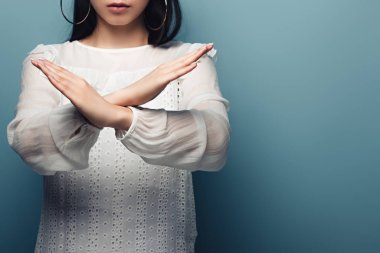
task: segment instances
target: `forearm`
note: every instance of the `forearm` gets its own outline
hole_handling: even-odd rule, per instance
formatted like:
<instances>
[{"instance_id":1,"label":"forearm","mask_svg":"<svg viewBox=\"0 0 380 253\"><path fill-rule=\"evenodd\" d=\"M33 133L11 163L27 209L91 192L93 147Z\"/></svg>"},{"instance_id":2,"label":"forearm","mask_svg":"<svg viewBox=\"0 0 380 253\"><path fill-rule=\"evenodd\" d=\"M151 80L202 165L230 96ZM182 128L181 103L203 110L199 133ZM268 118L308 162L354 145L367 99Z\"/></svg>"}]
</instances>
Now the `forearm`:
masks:
<instances>
[{"instance_id":1,"label":"forearm","mask_svg":"<svg viewBox=\"0 0 380 253\"><path fill-rule=\"evenodd\" d=\"M227 150L230 139L230 128L227 113L224 105L218 101L205 101L192 109L176 111L166 110L162 108L156 109L132 107L134 113L138 113L134 117L129 130L125 131L116 128L115 136L132 152L139 155L146 162L152 164L190 170L216 171L221 169L225 165Z\"/></svg>"},{"instance_id":2,"label":"forearm","mask_svg":"<svg viewBox=\"0 0 380 253\"><path fill-rule=\"evenodd\" d=\"M148 77L145 77L133 83L126 87L112 92L102 97L107 101L112 104L120 106L134 106L143 104L155 98L158 94L162 92L166 85L157 85L155 81Z\"/></svg>"},{"instance_id":3,"label":"forearm","mask_svg":"<svg viewBox=\"0 0 380 253\"><path fill-rule=\"evenodd\" d=\"M131 96L133 94L130 87L126 87L115 91L103 96L104 99L108 102L114 105L120 106L137 105L137 103L138 101Z\"/></svg>"},{"instance_id":4,"label":"forearm","mask_svg":"<svg viewBox=\"0 0 380 253\"><path fill-rule=\"evenodd\" d=\"M33 101L27 106L33 108L28 111L27 107L22 106L24 101L19 102L20 105L15 118L8 124L7 129L8 143L20 156L26 163L32 167L34 171L41 175L53 175L57 171L67 171L84 169L89 166L88 161L90 150L95 143L97 139L101 129L95 127L85 120L73 105L69 104L52 108L38 109L38 102L31 99Z\"/></svg>"}]
</instances>

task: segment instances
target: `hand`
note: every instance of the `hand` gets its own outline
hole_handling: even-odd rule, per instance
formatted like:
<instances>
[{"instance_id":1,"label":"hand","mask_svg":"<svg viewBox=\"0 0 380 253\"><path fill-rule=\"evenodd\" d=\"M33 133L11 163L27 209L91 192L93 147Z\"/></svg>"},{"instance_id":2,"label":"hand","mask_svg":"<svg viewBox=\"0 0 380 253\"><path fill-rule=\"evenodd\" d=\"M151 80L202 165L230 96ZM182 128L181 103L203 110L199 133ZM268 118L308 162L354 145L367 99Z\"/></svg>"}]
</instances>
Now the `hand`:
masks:
<instances>
[{"instance_id":1,"label":"hand","mask_svg":"<svg viewBox=\"0 0 380 253\"><path fill-rule=\"evenodd\" d=\"M64 68L53 63L45 59L39 60L31 60L32 64L41 70L47 77L53 86L56 88L71 101L74 106L80 111L83 116L98 128L109 127L125 128L123 126L128 125L125 121L130 120L131 116L127 119L121 117L126 115L126 110L130 110L129 108L125 108L111 104L104 99L92 86L87 83L87 81ZM122 126L120 124L122 119L124 121Z\"/></svg>"},{"instance_id":2,"label":"hand","mask_svg":"<svg viewBox=\"0 0 380 253\"><path fill-rule=\"evenodd\" d=\"M206 53L213 48L213 44L208 44L200 48L177 59L160 65L146 76L125 88L113 92L104 96L104 99L108 101L109 103L121 106L136 105L141 105L153 99L172 81L192 71L197 65L197 60Z\"/></svg>"}]
</instances>

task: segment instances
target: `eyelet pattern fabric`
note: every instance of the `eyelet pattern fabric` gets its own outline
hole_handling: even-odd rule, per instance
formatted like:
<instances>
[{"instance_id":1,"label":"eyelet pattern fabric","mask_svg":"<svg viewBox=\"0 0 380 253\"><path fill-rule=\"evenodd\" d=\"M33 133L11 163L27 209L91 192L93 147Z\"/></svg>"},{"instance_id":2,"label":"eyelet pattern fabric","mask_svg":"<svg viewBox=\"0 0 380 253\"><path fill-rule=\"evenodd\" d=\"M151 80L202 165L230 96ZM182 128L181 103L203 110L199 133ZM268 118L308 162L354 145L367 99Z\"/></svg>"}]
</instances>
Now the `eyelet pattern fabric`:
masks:
<instances>
[{"instance_id":1,"label":"eyelet pattern fabric","mask_svg":"<svg viewBox=\"0 0 380 253\"><path fill-rule=\"evenodd\" d=\"M59 44L37 45L24 60L21 86L22 92L15 116L8 126L8 141L12 147L33 170L43 176L43 201L35 249L35 253L78 252L100 252L193 253L197 232L192 172L197 170L216 171L223 167L229 141L229 123L226 114L230 102L220 94L213 62L216 58L216 49L201 58L196 71L170 82L160 94L145 104L130 107L134 112L133 122L128 130L109 128L97 128L84 118L66 97L52 87L44 74L30 64L30 58L46 58L85 79L99 94L104 95L127 86L140 79L160 64L196 49L203 44L173 42L167 49L146 47L120 51L92 50L70 42Z\"/></svg>"}]
</instances>

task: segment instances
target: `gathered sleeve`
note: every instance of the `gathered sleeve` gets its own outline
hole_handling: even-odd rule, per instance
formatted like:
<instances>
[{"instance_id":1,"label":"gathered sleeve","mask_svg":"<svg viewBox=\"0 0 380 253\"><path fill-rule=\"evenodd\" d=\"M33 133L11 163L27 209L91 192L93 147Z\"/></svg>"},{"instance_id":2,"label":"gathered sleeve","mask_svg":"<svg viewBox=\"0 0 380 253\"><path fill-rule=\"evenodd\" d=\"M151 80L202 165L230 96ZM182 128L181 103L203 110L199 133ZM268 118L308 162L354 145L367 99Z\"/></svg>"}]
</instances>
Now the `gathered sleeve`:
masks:
<instances>
[{"instance_id":1,"label":"gathered sleeve","mask_svg":"<svg viewBox=\"0 0 380 253\"><path fill-rule=\"evenodd\" d=\"M57 50L51 45L39 44L29 52L22 64L19 101L16 107L14 118L7 124L7 136L8 142L12 149L37 173L41 175L53 175L58 171L66 171L84 169L89 166L88 161L90 148L95 144L101 129L89 123L76 108L71 103L60 106L61 93L50 82L43 72L36 67L30 62L31 58L35 59L42 58L55 62L57 59Z\"/></svg>"},{"instance_id":2,"label":"gathered sleeve","mask_svg":"<svg viewBox=\"0 0 380 253\"><path fill-rule=\"evenodd\" d=\"M115 129L116 138L121 141L124 146L141 157L147 163L166 166L193 171L217 171L223 168L226 162L231 130L227 113L230 109L230 102L222 96L218 83L218 78L215 66L216 56L216 49L213 49L199 59L197 67L186 75L182 76L180 84L183 92L182 102L183 106L182 110L174 111L170 110L145 108L140 106L127 106L133 111L133 119L129 130ZM204 45L199 43L193 43L189 51Z\"/></svg>"}]
</instances>

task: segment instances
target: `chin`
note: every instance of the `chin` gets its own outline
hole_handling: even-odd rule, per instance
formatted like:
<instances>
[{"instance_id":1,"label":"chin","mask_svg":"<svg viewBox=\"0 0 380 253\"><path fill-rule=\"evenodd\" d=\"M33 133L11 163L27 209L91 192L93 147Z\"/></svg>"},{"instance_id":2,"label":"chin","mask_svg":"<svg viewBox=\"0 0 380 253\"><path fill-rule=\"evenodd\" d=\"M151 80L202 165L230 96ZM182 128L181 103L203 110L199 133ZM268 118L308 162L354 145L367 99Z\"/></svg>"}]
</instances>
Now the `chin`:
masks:
<instances>
[{"instance_id":1,"label":"chin","mask_svg":"<svg viewBox=\"0 0 380 253\"><path fill-rule=\"evenodd\" d=\"M125 26L131 23L126 21L120 20L121 21L114 20L112 21L107 21L108 24L114 26Z\"/></svg>"},{"instance_id":2,"label":"chin","mask_svg":"<svg viewBox=\"0 0 380 253\"><path fill-rule=\"evenodd\" d=\"M109 17L101 18L108 24L114 26L125 26L132 23L133 22L133 18L124 16L125 17L120 16L118 17Z\"/></svg>"}]
</instances>

